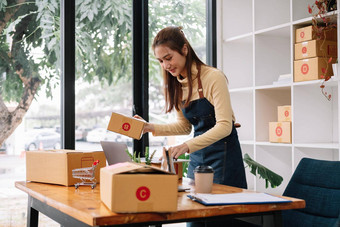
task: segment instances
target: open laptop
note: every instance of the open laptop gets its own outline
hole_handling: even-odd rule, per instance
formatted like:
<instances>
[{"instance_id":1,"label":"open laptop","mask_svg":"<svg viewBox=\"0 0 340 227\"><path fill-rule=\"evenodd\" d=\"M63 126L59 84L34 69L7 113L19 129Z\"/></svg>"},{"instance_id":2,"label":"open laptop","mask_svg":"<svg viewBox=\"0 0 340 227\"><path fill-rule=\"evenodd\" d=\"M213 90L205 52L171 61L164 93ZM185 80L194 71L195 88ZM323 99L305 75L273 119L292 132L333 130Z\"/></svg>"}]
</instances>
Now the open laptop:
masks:
<instances>
[{"instance_id":1,"label":"open laptop","mask_svg":"<svg viewBox=\"0 0 340 227\"><path fill-rule=\"evenodd\" d=\"M106 157L108 165L111 165L122 162L131 162L131 158L129 156L126 152L127 148L128 149L126 144L109 141L100 141L102 147Z\"/></svg>"}]
</instances>

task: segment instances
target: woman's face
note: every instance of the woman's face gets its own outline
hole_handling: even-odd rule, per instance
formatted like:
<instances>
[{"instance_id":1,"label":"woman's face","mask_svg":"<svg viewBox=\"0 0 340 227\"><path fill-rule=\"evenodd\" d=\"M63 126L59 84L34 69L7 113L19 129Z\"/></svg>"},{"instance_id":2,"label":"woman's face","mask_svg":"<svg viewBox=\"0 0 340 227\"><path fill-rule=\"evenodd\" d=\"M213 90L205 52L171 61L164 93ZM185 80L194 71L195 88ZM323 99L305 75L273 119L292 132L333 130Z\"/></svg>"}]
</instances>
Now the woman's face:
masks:
<instances>
[{"instance_id":1,"label":"woman's face","mask_svg":"<svg viewBox=\"0 0 340 227\"><path fill-rule=\"evenodd\" d=\"M187 47L188 46L184 45L182 51L184 55L182 55L178 52L171 49L165 45L160 45L156 47L155 48L154 52L155 56L160 63L162 68L167 71L171 73L174 77L176 77L180 75L184 77L186 77L186 72L185 68L187 51Z\"/></svg>"}]
</instances>

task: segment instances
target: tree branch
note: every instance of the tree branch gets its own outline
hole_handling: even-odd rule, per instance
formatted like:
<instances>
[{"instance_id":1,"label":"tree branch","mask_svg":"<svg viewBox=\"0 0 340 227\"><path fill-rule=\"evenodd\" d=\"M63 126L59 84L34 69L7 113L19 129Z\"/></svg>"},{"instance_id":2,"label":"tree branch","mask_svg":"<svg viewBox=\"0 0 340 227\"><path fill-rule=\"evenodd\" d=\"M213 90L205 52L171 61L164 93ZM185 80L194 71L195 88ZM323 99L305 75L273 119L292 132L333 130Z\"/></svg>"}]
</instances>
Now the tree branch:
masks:
<instances>
[{"instance_id":1,"label":"tree branch","mask_svg":"<svg viewBox=\"0 0 340 227\"><path fill-rule=\"evenodd\" d=\"M29 83L30 79L25 77L22 75L24 71L23 72L23 68L20 68L22 69L16 71L16 73L19 77L23 83L25 87L27 87Z\"/></svg>"},{"instance_id":2,"label":"tree branch","mask_svg":"<svg viewBox=\"0 0 340 227\"><path fill-rule=\"evenodd\" d=\"M21 123L24 116L27 112L29 108L38 89L41 82L39 78L35 78L31 77L25 80L27 80L26 86L25 84L25 89L20 102L16 108L13 112L9 112L7 108L4 104L0 95L0 111L2 108L6 108L7 112L7 113L3 112L1 113L5 113L0 115L0 146L15 130L20 124Z\"/></svg>"},{"instance_id":3,"label":"tree branch","mask_svg":"<svg viewBox=\"0 0 340 227\"><path fill-rule=\"evenodd\" d=\"M3 100L1 93L0 94L0 112L4 114L8 114L9 110L8 112L8 109Z\"/></svg>"},{"instance_id":4,"label":"tree branch","mask_svg":"<svg viewBox=\"0 0 340 227\"><path fill-rule=\"evenodd\" d=\"M22 5L22 4L19 3L23 3L27 0L20 0L16 3L18 3L18 6L13 10L9 10L7 9L4 17L1 21L0 19L0 34L1 34L6 26L6 25L11 19Z\"/></svg>"}]
</instances>

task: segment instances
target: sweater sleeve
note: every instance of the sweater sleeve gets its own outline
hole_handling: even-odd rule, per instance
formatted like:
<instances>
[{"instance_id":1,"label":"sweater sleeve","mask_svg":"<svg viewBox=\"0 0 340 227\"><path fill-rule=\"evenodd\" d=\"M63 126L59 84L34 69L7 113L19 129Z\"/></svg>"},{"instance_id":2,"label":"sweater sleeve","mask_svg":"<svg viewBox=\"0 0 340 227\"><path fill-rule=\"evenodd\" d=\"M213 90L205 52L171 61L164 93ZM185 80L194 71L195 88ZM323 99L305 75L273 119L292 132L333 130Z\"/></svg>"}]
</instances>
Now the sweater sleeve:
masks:
<instances>
[{"instance_id":1,"label":"sweater sleeve","mask_svg":"<svg viewBox=\"0 0 340 227\"><path fill-rule=\"evenodd\" d=\"M185 118L181 110L176 112L177 118L176 122L168 124L154 124L154 128L155 130L153 134L155 136L164 136L183 135L187 135L191 133L192 127L191 123Z\"/></svg>"},{"instance_id":2,"label":"sweater sleeve","mask_svg":"<svg viewBox=\"0 0 340 227\"><path fill-rule=\"evenodd\" d=\"M204 133L185 142L188 145L190 153L197 151L210 145L227 136L231 133L233 121L233 114L227 82L225 75L221 72L217 70L206 75L206 79L203 84L203 89L209 93L205 93L205 96L211 103L214 107L215 111L216 125Z\"/></svg>"}]
</instances>

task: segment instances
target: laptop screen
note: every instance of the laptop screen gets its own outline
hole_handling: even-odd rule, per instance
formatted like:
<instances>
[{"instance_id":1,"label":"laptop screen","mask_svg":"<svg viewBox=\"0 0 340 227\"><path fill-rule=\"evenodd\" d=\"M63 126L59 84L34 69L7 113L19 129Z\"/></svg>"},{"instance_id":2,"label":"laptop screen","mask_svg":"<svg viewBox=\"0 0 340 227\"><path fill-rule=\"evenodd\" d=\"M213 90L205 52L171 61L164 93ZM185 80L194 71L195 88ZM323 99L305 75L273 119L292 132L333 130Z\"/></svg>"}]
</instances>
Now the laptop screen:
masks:
<instances>
[{"instance_id":1,"label":"laptop screen","mask_svg":"<svg viewBox=\"0 0 340 227\"><path fill-rule=\"evenodd\" d=\"M119 143L110 141L102 141L100 142L106 157L108 165L111 165L122 162L131 162L131 158L129 156L126 152L127 148L128 149L127 145L123 143Z\"/></svg>"}]
</instances>

